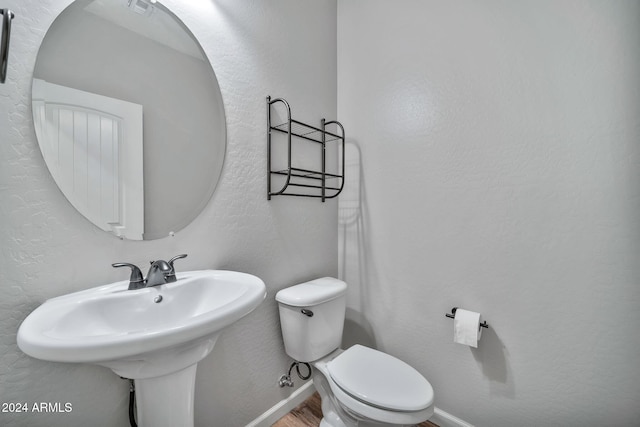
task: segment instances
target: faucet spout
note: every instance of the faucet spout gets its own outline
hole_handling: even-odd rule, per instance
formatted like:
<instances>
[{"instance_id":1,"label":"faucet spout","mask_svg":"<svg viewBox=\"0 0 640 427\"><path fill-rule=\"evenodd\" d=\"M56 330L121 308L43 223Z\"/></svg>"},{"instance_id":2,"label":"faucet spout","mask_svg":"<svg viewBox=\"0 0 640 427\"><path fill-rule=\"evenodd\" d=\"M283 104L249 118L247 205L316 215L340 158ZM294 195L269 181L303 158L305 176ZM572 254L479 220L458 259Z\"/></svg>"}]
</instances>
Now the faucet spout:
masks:
<instances>
[{"instance_id":1,"label":"faucet spout","mask_svg":"<svg viewBox=\"0 0 640 427\"><path fill-rule=\"evenodd\" d=\"M146 287L151 287L173 282L176 281L174 269L169 265L169 263L163 260L159 260L157 261L152 261L150 268L147 275L146 282Z\"/></svg>"}]
</instances>

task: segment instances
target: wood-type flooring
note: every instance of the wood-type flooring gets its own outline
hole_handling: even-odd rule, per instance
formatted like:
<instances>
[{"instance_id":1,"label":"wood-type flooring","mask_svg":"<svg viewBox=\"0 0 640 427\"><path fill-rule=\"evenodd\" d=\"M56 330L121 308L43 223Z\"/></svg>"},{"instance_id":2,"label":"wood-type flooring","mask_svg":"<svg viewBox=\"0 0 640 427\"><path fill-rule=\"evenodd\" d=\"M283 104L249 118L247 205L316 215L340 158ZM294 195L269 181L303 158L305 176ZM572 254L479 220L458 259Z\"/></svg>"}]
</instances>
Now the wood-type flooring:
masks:
<instances>
[{"instance_id":1,"label":"wood-type flooring","mask_svg":"<svg viewBox=\"0 0 640 427\"><path fill-rule=\"evenodd\" d=\"M318 427L322 418L321 403L318 393L316 392L310 397L286 415L273 424L272 427ZM432 423L426 421L419 424L415 427L439 427Z\"/></svg>"}]
</instances>

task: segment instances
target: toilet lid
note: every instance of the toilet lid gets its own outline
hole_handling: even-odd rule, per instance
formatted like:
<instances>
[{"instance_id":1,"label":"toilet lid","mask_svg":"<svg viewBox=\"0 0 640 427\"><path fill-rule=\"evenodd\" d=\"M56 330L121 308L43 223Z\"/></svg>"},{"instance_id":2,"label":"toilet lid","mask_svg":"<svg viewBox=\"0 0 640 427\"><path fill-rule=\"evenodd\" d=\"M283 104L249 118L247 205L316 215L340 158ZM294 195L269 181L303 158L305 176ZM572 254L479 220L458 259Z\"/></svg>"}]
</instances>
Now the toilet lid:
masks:
<instances>
[{"instance_id":1,"label":"toilet lid","mask_svg":"<svg viewBox=\"0 0 640 427\"><path fill-rule=\"evenodd\" d=\"M404 362L388 354L360 345L354 345L327 364L327 368L334 382L342 389L355 398L371 405L386 409L401 411L418 411L426 408L433 403L433 390L429 382L416 370Z\"/></svg>"}]
</instances>

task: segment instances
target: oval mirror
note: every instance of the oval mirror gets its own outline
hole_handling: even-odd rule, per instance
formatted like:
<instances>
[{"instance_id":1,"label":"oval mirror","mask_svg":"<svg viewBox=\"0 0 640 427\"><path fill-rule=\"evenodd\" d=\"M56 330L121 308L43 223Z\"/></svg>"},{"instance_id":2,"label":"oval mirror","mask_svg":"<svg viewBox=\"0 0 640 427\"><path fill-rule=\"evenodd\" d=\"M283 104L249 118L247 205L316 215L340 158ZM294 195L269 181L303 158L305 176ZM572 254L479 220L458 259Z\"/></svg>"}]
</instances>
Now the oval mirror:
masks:
<instances>
[{"instance_id":1,"label":"oval mirror","mask_svg":"<svg viewBox=\"0 0 640 427\"><path fill-rule=\"evenodd\" d=\"M226 144L225 116L221 93L213 70L201 47L192 34L178 18L161 4L150 0L76 0L57 17L46 34L37 56L32 89L32 104L34 124L39 145L50 173L65 196L77 210L98 227L121 238L137 240L158 239L183 228L199 214L213 194L222 169Z\"/></svg>"}]
</instances>

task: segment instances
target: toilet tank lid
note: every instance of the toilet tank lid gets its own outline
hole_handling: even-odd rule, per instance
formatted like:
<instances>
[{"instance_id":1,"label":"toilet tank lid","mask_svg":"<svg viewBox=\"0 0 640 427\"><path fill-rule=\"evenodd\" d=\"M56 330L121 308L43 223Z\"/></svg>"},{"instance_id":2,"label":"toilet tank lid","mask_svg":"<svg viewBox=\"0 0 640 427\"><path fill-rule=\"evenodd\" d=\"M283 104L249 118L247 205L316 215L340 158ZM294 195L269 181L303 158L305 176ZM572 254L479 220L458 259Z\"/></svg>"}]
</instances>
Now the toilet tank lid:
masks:
<instances>
[{"instance_id":1,"label":"toilet tank lid","mask_svg":"<svg viewBox=\"0 0 640 427\"><path fill-rule=\"evenodd\" d=\"M278 292L275 297L278 302L292 306L301 307L311 306L326 302L342 296L346 293L347 286L345 282L335 278L329 277L323 277L283 289Z\"/></svg>"}]
</instances>

